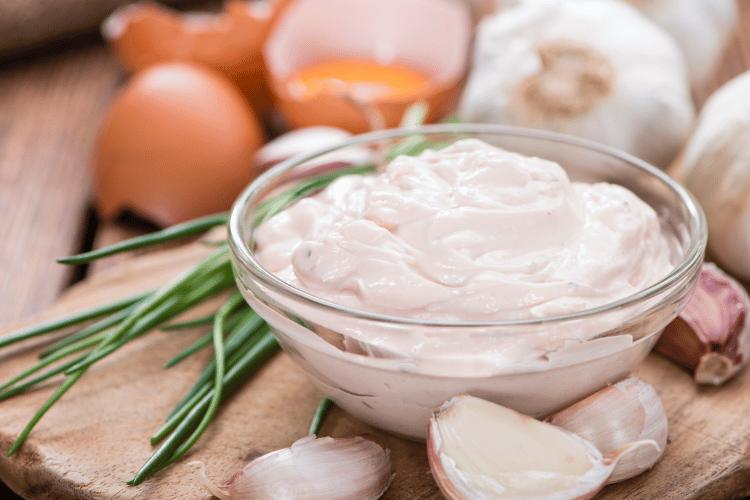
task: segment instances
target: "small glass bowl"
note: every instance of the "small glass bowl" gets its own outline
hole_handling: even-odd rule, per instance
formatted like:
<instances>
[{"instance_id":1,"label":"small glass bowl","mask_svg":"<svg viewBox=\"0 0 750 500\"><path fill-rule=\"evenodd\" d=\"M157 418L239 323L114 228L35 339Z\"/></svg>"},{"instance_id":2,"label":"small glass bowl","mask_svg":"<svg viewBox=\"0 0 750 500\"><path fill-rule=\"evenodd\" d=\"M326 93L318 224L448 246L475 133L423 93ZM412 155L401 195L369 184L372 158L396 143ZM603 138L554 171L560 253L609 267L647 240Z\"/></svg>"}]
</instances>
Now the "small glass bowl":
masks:
<instances>
[{"instance_id":1,"label":"small glass bowl","mask_svg":"<svg viewBox=\"0 0 750 500\"><path fill-rule=\"evenodd\" d=\"M689 299L704 257L707 233L703 212L690 194L661 171L625 153L589 141L543 131L491 125L453 124L381 131L353 137L341 146L289 159L266 172L254 181L235 202L229 222L229 237L237 284L249 304L267 321L285 351L321 391L345 411L374 426L412 439L424 439L431 411L460 392L488 399L534 417L545 417L626 376L647 356L665 325L674 319ZM656 211L671 250L674 269L657 283L633 295L601 307L571 314L530 320L451 323L400 318L351 309L317 298L280 280L257 262L252 251L253 232L262 216L261 204L278 192L301 183L324 168L334 168L354 157L376 159L392 147L405 148L416 137L443 144L470 136L525 155L545 158L560 163L573 181L617 183L631 190ZM374 347L357 348L356 331L371 330L385 335L410 336L439 345L430 356L414 359ZM504 365L493 362L493 353L510 347L525 355ZM585 340L554 340L571 337L571 333L584 332ZM482 341L498 348L476 348Z\"/></svg>"}]
</instances>

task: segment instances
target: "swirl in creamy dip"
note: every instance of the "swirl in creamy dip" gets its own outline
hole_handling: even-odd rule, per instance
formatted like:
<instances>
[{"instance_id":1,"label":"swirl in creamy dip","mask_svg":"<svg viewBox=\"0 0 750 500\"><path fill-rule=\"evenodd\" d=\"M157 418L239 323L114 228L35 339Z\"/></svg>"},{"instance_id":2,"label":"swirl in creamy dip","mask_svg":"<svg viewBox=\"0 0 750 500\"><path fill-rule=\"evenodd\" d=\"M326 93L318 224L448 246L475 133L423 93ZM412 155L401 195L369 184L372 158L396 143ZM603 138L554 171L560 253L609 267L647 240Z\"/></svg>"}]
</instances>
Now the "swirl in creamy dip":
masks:
<instances>
[{"instance_id":1,"label":"swirl in creamy dip","mask_svg":"<svg viewBox=\"0 0 750 500\"><path fill-rule=\"evenodd\" d=\"M316 196L305 198L264 223L254 232L257 261L283 280L318 297L353 308L394 316L438 320L483 321L547 317L585 310L626 297L660 280L673 268L655 211L630 191L618 185L571 182L559 164L502 150L476 139L466 139L438 151L429 150L416 157L402 156L392 161L381 175L341 177Z\"/></svg>"}]
</instances>

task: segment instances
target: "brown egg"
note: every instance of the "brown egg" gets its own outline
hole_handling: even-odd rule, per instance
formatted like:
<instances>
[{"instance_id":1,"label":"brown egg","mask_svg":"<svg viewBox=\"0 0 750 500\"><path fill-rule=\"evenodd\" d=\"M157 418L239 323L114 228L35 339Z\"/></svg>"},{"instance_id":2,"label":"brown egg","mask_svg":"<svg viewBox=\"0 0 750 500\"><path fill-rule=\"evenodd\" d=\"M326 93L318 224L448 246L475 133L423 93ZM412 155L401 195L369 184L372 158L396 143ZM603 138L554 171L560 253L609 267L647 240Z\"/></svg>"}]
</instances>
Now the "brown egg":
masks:
<instances>
[{"instance_id":1,"label":"brown egg","mask_svg":"<svg viewBox=\"0 0 750 500\"><path fill-rule=\"evenodd\" d=\"M254 175L254 153L263 144L263 135L252 108L239 91L226 77L210 69L183 63L169 63L152 66L135 75L115 98L101 125L93 156L94 195L97 207L103 217L111 217L123 210L129 210L158 224L168 225L228 209L235 198Z\"/></svg>"}]
</instances>

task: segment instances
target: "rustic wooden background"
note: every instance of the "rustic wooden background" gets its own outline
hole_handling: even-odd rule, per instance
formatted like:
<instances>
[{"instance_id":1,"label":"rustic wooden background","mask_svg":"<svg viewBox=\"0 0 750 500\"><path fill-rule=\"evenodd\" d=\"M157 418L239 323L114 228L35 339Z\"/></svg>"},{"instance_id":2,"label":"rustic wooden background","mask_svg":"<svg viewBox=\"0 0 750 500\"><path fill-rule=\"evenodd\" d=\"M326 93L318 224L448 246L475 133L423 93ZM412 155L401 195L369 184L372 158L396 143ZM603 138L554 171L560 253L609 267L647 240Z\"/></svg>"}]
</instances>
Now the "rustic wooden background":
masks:
<instances>
[{"instance_id":1,"label":"rustic wooden background","mask_svg":"<svg viewBox=\"0 0 750 500\"><path fill-rule=\"evenodd\" d=\"M55 258L93 247L98 247L150 229L141 221L126 218L116 221L99 221L90 205L90 177L88 163L99 120L124 76L96 34L86 34L32 51L12 55L0 61L0 236L0 327L30 318L52 305L69 286L129 257L120 257L84 268L70 268L55 263ZM719 85L750 67L750 1L740 0L741 22L736 36L728 47L720 69L709 86L696 96L699 104ZM0 494L5 498L14 495L0 484Z\"/></svg>"}]
</instances>

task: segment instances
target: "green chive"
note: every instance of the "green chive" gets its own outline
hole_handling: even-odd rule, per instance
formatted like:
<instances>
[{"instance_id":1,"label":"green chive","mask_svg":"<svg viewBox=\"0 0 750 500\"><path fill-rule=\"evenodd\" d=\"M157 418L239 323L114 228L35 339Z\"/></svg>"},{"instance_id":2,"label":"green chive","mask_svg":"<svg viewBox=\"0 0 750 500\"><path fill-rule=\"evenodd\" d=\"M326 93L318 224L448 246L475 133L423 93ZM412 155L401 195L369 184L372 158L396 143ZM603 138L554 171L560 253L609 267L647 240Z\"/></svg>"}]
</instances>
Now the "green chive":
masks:
<instances>
[{"instance_id":1,"label":"green chive","mask_svg":"<svg viewBox=\"0 0 750 500\"><path fill-rule=\"evenodd\" d=\"M226 224L228 217L228 213L221 213L200 218L180 224L171 226L163 230L132 238L104 248L67 257L60 258L56 261L65 264L83 264L97 259L162 243L186 236L200 233L217 226Z\"/></svg>"},{"instance_id":2,"label":"green chive","mask_svg":"<svg viewBox=\"0 0 750 500\"><path fill-rule=\"evenodd\" d=\"M148 297L152 292L147 292L116 301L108 304L95 307L84 311L62 316L12 332L4 336L0 337L0 348L31 338L52 332L58 331L68 327L89 321L121 310Z\"/></svg>"},{"instance_id":3,"label":"green chive","mask_svg":"<svg viewBox=\"0 0 750 500\"><path fill-rule=\"evenodd\" d=\"M251 348L260 328L264 333L269 330L261 318L248 307L244 317L225 342L225 351L229 359L229 363L233 364L243 355L245 351ZM182 406L196 402L194 396L201 391L208 385L215 368L214 361L211 361L199 376L191 389L174 408L168 417L167 421L157 434L152 439L152 443L162 439L171 428L168 428L179 412L183 416Z\"/></svg>"},{"instance_id":4,"label":"green chive","mask_svg":"<svg viewBox=\"0 0 750 500\"><path fill-rule=\"evenodd\" d=\"M7 453L7 456L11 456L21 446L28 436L33 428L50 408L56 402L66 393L85 372L87 368L83 368L74 373L66 379L43 405L32 418L11 447Z\"/></svg>"},{"instance_id":5,"label":"green chive","mask_svg":"<svg viewBox=\"0 0 750 500\"><path fill-rule=\"evenodd\" d=\"M72 366L85 356L85 354L70 361L60 365L39 375L13 387L5 391L0 394L0 401L21 393L30 388L52 377L61 373L68 368Z\"/></svg>"},{"instance_id":6,"label":"green chive","mask_svg":"<svg viewBox=\"0 0 750 500\"><path fill-rule=\"evenodd\" d=\"M188 433L194 429L197 421L211 400L213 395L209 392L181 423L178 427L143 466L128 484L133 485L140 484L143 480L177 460L179 456L174 455L174 451L178 449ZM224 396L227 397L264 364L274 354L278 351L279 346L273 335L269 332L243 356L240 361L227 371L222 383L224 390ZM192 444L200 436L191 436Z\"/></svg>"},{"instance_id":7,"label":"green chive","mask_svg":"<svg viewBox=\"0 0 750 500\"><path fill-rule=\"evenodd\" d=\"M156 308L161 306L164 301L175 297L179 298L181 292L185 291L194 279L203 279L207 275L223 266L229 265L227 254L228 250L222 249L206 257L195 266L178 277L170 283L160 288L138 305L131 315L126 318L87 358L81 364L92 364L112 352L108 347L116 343L123 338L136 322ZM80 367L76 366L73 371Z\"/></svg>"},{"instance_id":8,"label":"green chive","mask_svg":"<svg viewBox=\"0 0 750 500\"><path fill-rule=\"evenodd\" d=\"M15 376L0 386L0 398L3 398L6 390L22 380L48 366L55 362L63 359L75 353L85 349L90 348L98 344L103 338L106 332L99 332L99 334L87 339L83 339L64 348L59 350L53 354L42 359L38 362Z\"/></svg>"},{"instance_id":9,"label":"green chive","mask_svg":"<svg viewBox=\"0 0 750 500\"><path fill-rule=\"evenodd\" d=\"M195 319L177 323L173 323L162 326L161 330L165 331L169 331L185 329L189 329L201 326L212 324L214 319L215 313L212 313Z\"/></svg>"},{"instance_id":10,"label":"green chive","mask_svg":"<svg viewBox=\"0 0 750 500\"><path fill-rule=\"evenodd\" d=\"M71 344L107 329L115 325L121 321L135 309L135 304L113 314L106 318L86 327L75 333L73 333L56 342L40 353L39 357L44 358L57 351Z\"/></svg>"},{"instance_id":11,"label":"green chive","mask_svg":"<svg viewBox=\"0 0 750 500\"><path fill-rule=\"evenodd\" d=\"M177 364L193 354L208 346L212 341L212 331L203 336L165 363L164 368L169 368ZM241 320L242 313L238 313L225 320L225 329L230 332L238 325ZM204 318L199 318L200 322L192 321L179 324L181 328L190 328L204 324L205 318L210 318L212 323L215 315L211 315ZM166 330L166 328L161 329Z\"/></svg>"},{"instance_id":12,"label":"green chive","mask_svg":"<svg viewBox=\"0 0 750 500\"><path fill-rule=\"evenodd\" d=\"M323 397L315 414L311 423L310 429L308 434L313 434L317 435L320 431L327 415L334 402L327 397Z\"/></svg>"},{"instance_id":13,"label":"green chive","mask_svg":"<svg viewBox=\"0 0 750 500\"><path fill-rule=\"evenodd\" d=\"M237 290L222 306L217 313L214 321L213 330L214 358L216 367L215 371L213 387L213 394L210 400L208 408L197 427L185 443L175 452L171 461L175 460L186 452L197 440L202 434L208 426L215 414L222 399L223 383L225 372L224 329L224 322L226 317L237 307L244 301L242 294Z\"/></svg>"}]
</instances>

